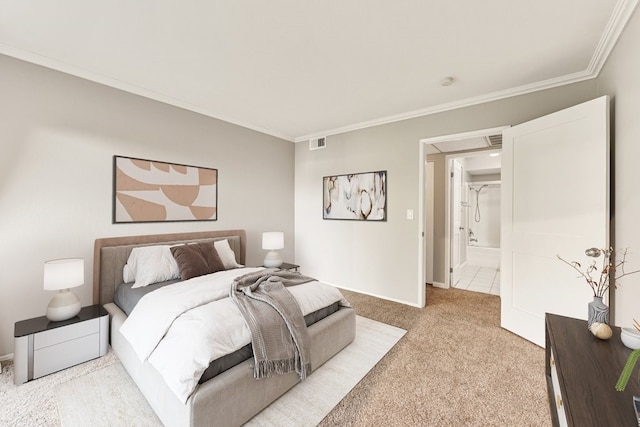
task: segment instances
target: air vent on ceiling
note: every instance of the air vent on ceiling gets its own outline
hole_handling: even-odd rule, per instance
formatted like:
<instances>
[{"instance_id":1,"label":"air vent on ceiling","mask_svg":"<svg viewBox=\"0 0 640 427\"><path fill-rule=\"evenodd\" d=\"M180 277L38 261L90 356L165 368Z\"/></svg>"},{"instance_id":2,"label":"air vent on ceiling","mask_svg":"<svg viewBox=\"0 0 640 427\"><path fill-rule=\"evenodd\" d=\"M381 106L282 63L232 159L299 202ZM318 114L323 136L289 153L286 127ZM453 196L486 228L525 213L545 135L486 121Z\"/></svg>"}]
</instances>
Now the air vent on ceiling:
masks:
<instances>
[{"instance_id":1,"label":"air vent on ceiling","mask_svg":"<svg viewBox=\"0 0 640 427\"><path fill-rule=\"evenodd\" d=\"M490 146L501 146L502 144L502 134L497 134L495 135L491 135L487 136L487 140L488 140Z\"/></svg>"},{"instance_id":2,"label":"air vent on ceiling","mask_svg":"<svg viewBox=\"0 0 640 427\"><path fill-rule=\"evenodd\" d=\"M309 141L309 149L311 150L315 150L322 149L326 147L326 137L319 137L321 138L311 139Z\"/></svg>"}]
</instances>

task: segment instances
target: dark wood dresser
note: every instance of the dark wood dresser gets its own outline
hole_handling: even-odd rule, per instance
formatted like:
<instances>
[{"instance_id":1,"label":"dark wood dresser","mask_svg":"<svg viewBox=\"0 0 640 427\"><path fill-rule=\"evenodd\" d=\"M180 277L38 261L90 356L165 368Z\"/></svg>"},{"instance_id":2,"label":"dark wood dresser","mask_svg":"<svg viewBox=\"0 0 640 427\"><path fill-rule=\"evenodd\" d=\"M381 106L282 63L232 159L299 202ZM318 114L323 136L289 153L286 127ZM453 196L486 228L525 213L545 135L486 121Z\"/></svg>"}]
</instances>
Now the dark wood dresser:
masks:
<instances>
[{"instance_id":1,"label":"dark wood dresser","mask_svg":"<svg viewBox=\"0 0 640 427\"><path fill-rule=\"evenodd\" d=\"M581 427L594 426L637 426L632 400L633 395L640 396L640 382L637 365L624 392L615 391L615 385L631 351L620 341L620 328L612 327L613 335L608 341L599 340L588 331L586 321L546 313L546 369L545 367L552 418L554 426L577 426Z\"/></svg>"}]
</instances>

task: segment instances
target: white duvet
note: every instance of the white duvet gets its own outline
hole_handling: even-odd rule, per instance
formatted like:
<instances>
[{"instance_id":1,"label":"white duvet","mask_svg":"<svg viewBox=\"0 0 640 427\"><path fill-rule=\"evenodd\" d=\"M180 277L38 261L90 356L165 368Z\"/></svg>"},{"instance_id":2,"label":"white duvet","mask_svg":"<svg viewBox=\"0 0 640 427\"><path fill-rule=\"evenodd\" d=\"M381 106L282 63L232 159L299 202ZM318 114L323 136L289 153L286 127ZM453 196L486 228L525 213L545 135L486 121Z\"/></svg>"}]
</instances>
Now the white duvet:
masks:
<instances>
[{"instance_id":1,"label":"white duvet","mask_svg":"<svg viewBox=\"0 0 640 427\"><path fill-rule=\"evenodd\" d=\"M131 345L141 362L148 360L164 378L168 386L182 402L186 401L196 387L199 380L211 361L237 350L250 343L251 336L242 316L228 294L233 279L242 275L260 270L262 268L240 268L198 277L161 288L144 296L139 302L119 330ZM336 288L321 282L314 281L287 288L297 301L304 316L339 301L344 301L342 295Z\"/></svg>"}]
</instances>

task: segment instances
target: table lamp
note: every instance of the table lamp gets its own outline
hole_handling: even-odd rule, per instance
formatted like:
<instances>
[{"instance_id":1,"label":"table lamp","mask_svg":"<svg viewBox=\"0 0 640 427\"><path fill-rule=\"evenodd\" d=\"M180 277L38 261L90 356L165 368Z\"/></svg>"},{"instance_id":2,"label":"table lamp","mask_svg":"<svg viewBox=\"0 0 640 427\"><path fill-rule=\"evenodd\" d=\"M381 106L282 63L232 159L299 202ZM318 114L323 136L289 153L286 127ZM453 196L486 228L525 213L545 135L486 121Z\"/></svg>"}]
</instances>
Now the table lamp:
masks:
<instances>
[{"instance_id":1,"label":"table lamp","mask_svg":"<svg viewBox=\"0 0 640 427\"><path fill-rule=\"evenodd\" d=\"M262 248L269 251L265 257L263 265L266 267L278 267L282 265L283 261L277 250L284 248L284 232L264 232L262 236Z\"/></svg>"},{"instance_id":2,"label":"table lamp","mask_svg":"<svg viewBox=\"0 0 640 427\"><path fill-rule=\"evenodd\" d=\"M68 289L79 286L84 285L84 259L75 258L46 261L44 265L44 290L53 290L58 291L52 299L47 307L46 316L50 321L60 321L69 319L77 315L81 309L81 305L78 297Z\"/></svg>"}]
</instances>

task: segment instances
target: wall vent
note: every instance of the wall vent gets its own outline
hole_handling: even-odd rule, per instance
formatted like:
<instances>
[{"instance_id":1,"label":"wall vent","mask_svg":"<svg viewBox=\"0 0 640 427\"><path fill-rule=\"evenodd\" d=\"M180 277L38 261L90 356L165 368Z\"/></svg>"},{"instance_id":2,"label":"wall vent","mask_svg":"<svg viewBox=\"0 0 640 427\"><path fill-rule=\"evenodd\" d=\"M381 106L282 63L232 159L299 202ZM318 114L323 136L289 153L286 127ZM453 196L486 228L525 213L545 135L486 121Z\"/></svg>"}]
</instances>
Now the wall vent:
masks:
<instances>
[{"instance_id":1,"label":"wall vent","mask_svg":"<svg viewBox=\"0 0 640 427\"><path fill-rule=\"evenodd\" d=\"M321 138L311 139L309 141L309 149L312 150L316 150L326 148L326 137L319 137Z\"/></svg>"},{"instance_id":2,"label":"wall vent","mask_svg":"<svg viewBox=\"0 0 640 427\"><path fill-rule=\"evenodd\" d=\"M490 146L494 147L495 146L501 146L502 144L502 134L497 134L495 135L491 135L487 136L488 141Z\"/></svg>"}]
</instances>

